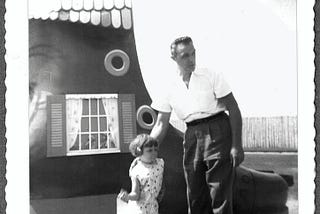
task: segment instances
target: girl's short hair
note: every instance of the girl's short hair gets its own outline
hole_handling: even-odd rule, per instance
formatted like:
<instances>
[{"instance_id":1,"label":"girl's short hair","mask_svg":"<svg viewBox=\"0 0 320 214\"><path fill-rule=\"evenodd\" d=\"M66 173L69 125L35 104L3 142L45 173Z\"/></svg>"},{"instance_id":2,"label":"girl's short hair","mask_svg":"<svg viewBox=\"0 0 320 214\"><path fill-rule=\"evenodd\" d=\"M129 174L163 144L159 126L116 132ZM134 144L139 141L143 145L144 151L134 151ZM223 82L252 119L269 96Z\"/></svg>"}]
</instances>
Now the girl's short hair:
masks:
<instances>
[{"instance_id":1,"label":"girl's short hair","mask_svg":"<svg viewBox=\"0 0 320 214\"><path fill-rule=\"evenodd\" d=\"M136 157L141 156L143 153L143 149L146 147L150 147L154 146L157 147L158 145L158 141L150 136L151 135L145 134L140 134L132 141L131 142L129 146L129 149L132 155Z\"/></svg>"}]
</instances>

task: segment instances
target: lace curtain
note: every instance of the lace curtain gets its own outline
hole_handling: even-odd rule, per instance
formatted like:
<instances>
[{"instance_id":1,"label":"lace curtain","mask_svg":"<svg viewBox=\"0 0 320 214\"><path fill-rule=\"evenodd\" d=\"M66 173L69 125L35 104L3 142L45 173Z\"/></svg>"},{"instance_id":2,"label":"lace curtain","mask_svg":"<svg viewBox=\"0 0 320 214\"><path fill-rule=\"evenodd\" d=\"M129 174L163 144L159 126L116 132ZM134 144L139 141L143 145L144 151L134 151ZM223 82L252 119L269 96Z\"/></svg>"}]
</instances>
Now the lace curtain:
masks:
<instances>
[{"instance_id":1,"label":"lace curtain","mask_svg":"<svg viewBox=\"0 0 320 214\"><path fill-rule=\"evenodd\" d=\"M69 150L74 144L77 138L78 132L80 128L80 125L82 113L82 100L80 99L67 99L66 103L67 125L67 149Z\"/></svg>"},{"instance_id":2,"label":"lace curtain","mask_svg":"<svg viewBox=\"0 0 320 214\"><path fill-rule=\"evenodd\" d=\"M109 134L108 135L108 144L110 148L118 147L119 149L119 127L118 110L118 106L117 99L115 98L104 98L102 99L104 108L107 115L107 121L108 119L107 125L108 123L107 130L111 133Z\"/></svg>"}]
</instances>

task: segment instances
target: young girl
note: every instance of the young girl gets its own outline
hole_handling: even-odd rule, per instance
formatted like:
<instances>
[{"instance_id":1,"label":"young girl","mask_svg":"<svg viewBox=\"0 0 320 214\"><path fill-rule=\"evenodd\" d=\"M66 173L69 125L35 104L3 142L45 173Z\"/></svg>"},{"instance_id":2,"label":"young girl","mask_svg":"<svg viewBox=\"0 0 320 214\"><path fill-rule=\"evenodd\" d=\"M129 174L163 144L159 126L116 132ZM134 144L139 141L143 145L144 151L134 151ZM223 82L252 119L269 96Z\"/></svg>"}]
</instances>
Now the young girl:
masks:
<instances>
[{"instance_id":1,"label":"young girl","mask_svg":"<svg viewBox=\"0 0 320 214\"><path fill-rule=\"evenodd\" d=\"M129 172L131 178L132 184L132 189L130 193L129 193L122 189L118 196L122 200L129 203L133 208L131 213L135 210L137 210L133 213L142 214L158 214L158 202L162 199L163 195L162 181L163 179L164 163L163 159L157 158L158 152L158 141L146 134L139 134L130 144L130 150L133 156L137 157L132 163Z\"/></svg>"}]
</instances>

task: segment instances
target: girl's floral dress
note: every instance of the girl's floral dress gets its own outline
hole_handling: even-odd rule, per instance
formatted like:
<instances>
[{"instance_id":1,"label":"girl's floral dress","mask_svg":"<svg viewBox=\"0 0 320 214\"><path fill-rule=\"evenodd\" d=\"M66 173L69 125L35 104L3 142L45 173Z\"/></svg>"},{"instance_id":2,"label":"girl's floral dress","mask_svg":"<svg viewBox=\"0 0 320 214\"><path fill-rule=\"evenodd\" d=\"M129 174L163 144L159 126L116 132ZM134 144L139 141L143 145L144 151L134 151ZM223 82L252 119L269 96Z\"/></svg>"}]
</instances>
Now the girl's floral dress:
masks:
<instances>
[{"instance_id":1,"label":"girl's floral dress","mask_svg":"<svg viewBox=\"0 0 320 214\"><path fill-rule=\"evenodd\" d=\"M139 201L128 201L132 207L132 212L136 214L158 214L158 206L157 197L159 194L162 185L164 166L164 162L162 158L157 158L154 164L149 164L142 162L138 157L136 160L136 165L132 167L129 172L130 177L135 177L139 181L140 187L140 197Z\"/></svg>"}]
</instances>

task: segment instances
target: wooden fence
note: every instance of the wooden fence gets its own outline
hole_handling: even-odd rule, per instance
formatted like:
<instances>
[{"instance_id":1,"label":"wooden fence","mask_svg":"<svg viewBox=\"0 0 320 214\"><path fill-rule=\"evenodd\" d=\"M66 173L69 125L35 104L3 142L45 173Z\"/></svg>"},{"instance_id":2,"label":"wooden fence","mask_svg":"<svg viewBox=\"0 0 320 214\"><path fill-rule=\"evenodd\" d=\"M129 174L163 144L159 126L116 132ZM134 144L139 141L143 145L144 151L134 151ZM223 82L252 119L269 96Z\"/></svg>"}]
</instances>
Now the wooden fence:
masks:
<instances>
[{"instance_id":1,"label":"wooden fence","mask_svg":"<svg viewBox=\"0 0 320 214\"><path fill-rule=\"evenodd\" d=\"M243 118L243 146L246 151L297 151L298 144L297 135L297 117L285 116L280 117L255 117Z\"/></svg>"},{"instance_id":2,"label":"wooden fence","mask_svg":"<svg viewBox=\"0 0 320 214\"><path fill-rule=\"evenodd\" d=\"M297 151L298 145L297 132L297 117L293 116L281 116L277 117L247 117L243 118L243 135L242 133L243 145L245 151L256 151L267 152L274 151L276 152ZM182 131L186 128L184 122L175 120L171 121L172 125Z\"/></svg>"}]
</instances>

